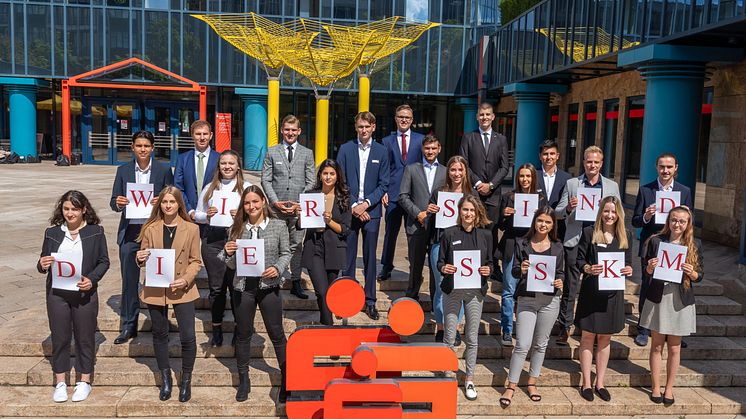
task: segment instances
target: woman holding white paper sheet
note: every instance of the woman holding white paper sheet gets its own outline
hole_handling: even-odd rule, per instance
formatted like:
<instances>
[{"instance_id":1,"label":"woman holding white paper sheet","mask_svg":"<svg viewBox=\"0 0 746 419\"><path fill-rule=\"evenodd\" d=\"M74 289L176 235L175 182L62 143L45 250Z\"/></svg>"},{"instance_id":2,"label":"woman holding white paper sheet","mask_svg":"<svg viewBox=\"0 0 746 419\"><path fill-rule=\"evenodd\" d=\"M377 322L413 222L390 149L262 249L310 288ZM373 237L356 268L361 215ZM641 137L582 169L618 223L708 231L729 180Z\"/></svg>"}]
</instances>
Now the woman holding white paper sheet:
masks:
<instances>
[{"instance_id":1,"label":"woman holding white paper sheet","mask_svg":"<svg viewBox=\"0 0 746 419\"><path fill-rule=\"evenodd\" d=\"M327 325L333 325L333 320L331 312L326 304L326 292L331 284L338 276L340 270L346 268L346 253L347 249L346 238L351 222L351 214L349 192L342 172L338 164L334 160L328 159L320 163L317 173L317 179L314 188L309 193L324 193L325 208L323 212L325 227L318 229L308 229L305 235L302 253L302 266L306 268L313 284L320 313L320 323Z\"/></svg>"},{"instance_id":2,"label":"woman holding white paper sheet","mask_svg":"<svg viewBox=\"0 0 746 419\"><path fill-rule=\"evenodd\" d=\"M691 210L686 207L680 206L671 210L661 233L651 236L645 244L645 252L643 257L644 275L651 281L646 297L647 301L640 316L640 325L652 330L652 344L650 354L650 360L652 391L650 396L651 402L669 405L674 403L673 386L679 364L682 337L696 332L696 315L695 300L692 284L703 279L703 260L701 242L694 238L693 216ZM671 243L687 248L685 260L681 265L682 271L681 284L657 279L653 276L656 268L660 262L658 257L660 243ZM660 392L660 378L663 344L667 344L668 352L666 371L667 379L663 396Z\"/></svg>"},{"instance_id":3,"label":"woman holding white paper sheet","mask_svg":"<svg viewBox=\"0 0 746 419\"><path fill-rule=\"evenodd\" d=\"M52 368L55 374L55 390L52 397L55 402L65 402L68 398L65 376L70 370L70 354L71 338L74 333L76 346L75 369L80 378L76 385L72 401L84 401L91 392L91 375L95 361L95 335L98 311L97 285L109 268L108 250L103 227L99 225L100 221L87 198L79 191L71 190L62 195L58 201L50 221L51 227L46 229L40 257L37 266L38 272L47 274L46 289L46 303L52 343ZM75 252L82 253L80 270L81 278L77 284L79 291L72 291L53 288L52 272L54 261L53 253L66 253Z\"/></svg>"},{"instance_id":4,"label":"woman holding white paper sheet","mask_svg":"<svg viewBox=\"0 0 746 419\"><path fill-rule=\"evenodd\" d=\"M227 269L227 265L216 256L222 250L227 240L229 227L210 225L213 217L224 209L217 206L222 204L213 200L216 191L237 193L237 199L241 195L244 189L252 184L248 181L244 180L241 168L241 160L238 154L232 150L225 150L220 155L218 167L211 182L200 194L194 216L195 222L208 225L204 228L201 251L203 260L208 276L209 294L212 322L212 333L211 346L215 347L222 346L223 340L223 332L222 325L228 288L232 291L233 270ZM235 208L230 210L231 222L237 211ZM235 344L235 333L232 344Z\"/></svg>"},{"instance_id":5,"label":"woman holding white paper sheet","mask_svg":"<svg viewBox=\"0 0 746 419\"><path fill-rule=\"evenodd\" d=\"M236 252L238 248L237 239L261 239L264 243L264 251L263 260L265 269L260 276L249 277L236 275L233 282L234 289L233 300L235 305L237 338L235 347L239 379L236 401L246 401L251 390L248 372L250 358L251 340L254 330L254 321L257 307L260 309L265 326L275 351L281 373L280 402L284 403L286 398L285 379L286 339L283 328L281 287L283 279L281 273L287 268L291 258L289 235L286 223L275 217L261 188L252 184L242 192L241 204L229 233L229 239L218 257L225 262L230 269L237 269Z\"/></svg>"},{"instance_id":6,"label":"woman holding white paper sheet","mask_svg":"<svg viewBox=\"0 0 746 419\"><path fill-rule=\"evenodd\" d=\"M469 174L468 164L462 156L457 155L450 158L447 163L447 176L445 185L438 190L434 191L430 199L427 211L431 213L436 213L441 210L437 205L440 192L446 192L476 195L475 191L472 187ZM431 296L436 325L436 342L443 342L444 332L443 300L441 287L440 287L443 277L437 267L440 245L440 237L445 229L441 228L435 228L435 221L430 224L434 231L430 251L430 268L434 274L435 285L434 289L435 291L433 296ZM460 346L461 342L460 335L457 330L456 335L455 346ZM463 308L459 311L458 322L459 324L463 318Z\"/></svg>"},{"instance_id":7,"label":"woman holding white paper sheet","mask_svg":"<svg viewBox=\"0 0 746 419\"><path fill-rule=\"evenodd\" d=\"M541 397L536 386L537 380L540 375L551 330L559 314L560 299L565 273L564 247L557 237L557 222L554 210L550 206L539 207L535 213L528 233L524 236L516 239L513 253L514 261L511 274L519 279L515 295L517 300L516 331L516 343L511 357L507 388L499 400L503 408L510 405L528 353L531 349L530 367L527 388L530 400L536 402L540 401ZM553 286L555 292L545 293L528 291L528 276L530 265L530 255L536 255L555 258L555 268Z\"/></svg>"},{"instance_id":8,"label":"woman holding white paper sheet","mask_svg":"<svg viewBox=\"0 0 746 419\"><path fill-rule=\"evenodd\" d=\"M538 209L548 205L545 195L537 192L537 175L535 167L529 163L519 166L515 180L515 189L501 196L499 211L500 217L497 221L499 230L503 230L503 234L497 247L502 257L503 275L501 306L501 320L502 336L500 341L503 346L509 347L513 345L512 338L514 310L514 297L516 285L518 281L511 273L513 262L513 250L515 246L515 239L523 236L529 231L529 227L518 227L514 226L516 211L515 194L538 194ZM528 214L533 219L533 211Z\"/></svg>"},{"instance_id":9,"label":"woman holding white paper sheet","mask_svg":"<svg viewBox=\"0 0 746 419\"><path fill-rule=\"evenodd\" d=\"M177 320L181 345L182 369L179 398L179 402L187 402L191 397L191 377L196 357L195 314L195 302L200 296L194 282L202 264L200 250L200 235L198 226L192 223L187 213L181 191L173 186L167 186L161 191L150 217L143 226L137 239L141 246L136 255L137 264L145 267L150 255L150 249L175 249L174 279L168 288L148 286L148 278L140 292L140 299L147 304L152 324L153 344L162 383L159 395L160 400L167 400L171 397L172 381L168 350L169 325L168 316L168 304L172 305Z\"/></svg>"},{"instance_id":10,"label":"woman holding white paper sheet","mask_svg":"<svg viewBox=\"0 0 746 419\"><path fill-rule=\"evenodd\" d=\"M478 348L478 332L482 313L483 299L487 292L487 280L492 270L492 232L484 227L491 223L486 214L486 210L479 198L472 194L465 194L458 204L458 212L457 225L444 230L441 236L437 267L443 277L440 287L444 294L443 299L445 326L444 342L453 350L460 309L464 308L466 319L464 338L466 348L464 356L466 365L465 378L465 397L470 400L476 400L477 394L473 380ZM459 269L464 269L465 258L460 264L455 260L454 251L478 251L480 255L480 262L477 270L480 277L480 288L463 288L455 282L455 275Z\"/></svg>"},{"instance_id":11,"label":"woman holding white paper sheet","mask_svg":"<svg viewBox=\"0 0 746 419\"><path fill-rule=\"evenodd\" d=\"M624 213L621 200L614 196L608 196L601 201L595 224L584 228L579 242L577 263L584 275L579 294L574 323L582 331L580 343L580 363L582 375L581 396L588 401L594 400L594 391L603 401L611 401L611 396L604 384L605 373L609 361L611 336L624 328L625 315L624 304L624 278L632 275L633 271L631 266L632 250L632 236L630 231L625 228ZM621 290L600 290L599 277L606 270L599 260L599 254L606 252L624 252L624 265L609 266L613 273L621 277ZM594 354L594 343L596 343L596 385L591 390L591 370Z\"/></svg>"}]
</instances>

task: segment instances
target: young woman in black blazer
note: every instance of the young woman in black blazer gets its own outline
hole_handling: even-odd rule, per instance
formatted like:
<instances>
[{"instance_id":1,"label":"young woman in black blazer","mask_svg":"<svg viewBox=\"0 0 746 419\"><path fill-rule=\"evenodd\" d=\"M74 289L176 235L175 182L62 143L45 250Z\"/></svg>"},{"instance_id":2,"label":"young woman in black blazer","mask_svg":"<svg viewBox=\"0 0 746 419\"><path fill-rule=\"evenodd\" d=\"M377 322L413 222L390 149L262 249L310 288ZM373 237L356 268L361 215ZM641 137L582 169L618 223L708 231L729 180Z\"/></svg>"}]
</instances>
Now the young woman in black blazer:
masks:
<instances>
[{"instance_id":1,"label":"young woman in black blazer","mask_svg":"<svg viewBox=\"0 0 746 419\"><path fill-rule=\"evenodd\" d=\"M333 325L333 318L325 300L327 290L330 284L338 277L339 271L345 268L347 258L346 254L347 248L346 237L350 227L351 217L349 191L339 166L334 160L328 159L320 164L317 173L317 180L312 192L322 192L325 197L325 209L323 213L325 228L308 229L305 236L302 255L302 266L306 268L313 284L320 313L320 322L325 325Z\"/></svg>"},{"instance_id":2,"label":"young woman in black blazer","mask_svg":"<svg viewBox=\"0 0 746 419\"><path fill-rule=\"evenodd\" d=\"M624 304L624 290L607 291L599 289L599 274L603 273L604 268L598 261L598 252L624 252L625 266L620 269L620 273L625 277L632 275L632 234L625 228L624 211L619 197L609 196L602 200L594 225L583 228L578 248L577 265L585 275L582 281L576 309L575 324L582 331L580 345L580 363L582 376L581 396L588 401L594 400L594 390L603 401L611 401L611 396L604 384L604 380L609 358L611 336L624 328L625 317ZM591 390L591 369L593 361L595 342L596 384Z\"/></svg>"},{"instance_id":3,"label":"young woman in black blazer","mask_svg":"<svg viewBox=\"0 0 746 419\"><path fill-rule=\"evenodd\" d=\"M55 390L53 396L54 402L64 402L68 398L65 376L70 370L70 354L71 338L74 334L76 345L75 370L80 376L80 380L76 382L75 390L72 397L72 401L84 401L91 392L91 375L95 361L95 335L98 311L98 302L97 285L109 268L108 249L103 227L99 225L100 221L87 198L79 191L71 190L62 195L58 201L50 221L51 227L46 229L40 257L36 267L40 273L46 273L46 301L53 351L51 363L55 376ZM78 291L52 289L52 272L54 259L50 254L57 252L82 252L81 280L77 283Z\"/></svg>"},{"instance_id":4,"label":"young woman in black blazer","mask_svg":"<svg viewBox=\"0 0 746 419\"><path fill-rule=\"evenodd\" d=\"M682 336L687 336L696 332L696 315L695 300L692 284L701 281L703 277L703 259L701 242L694 238L693 213L686 207L680 206L671 210L661 233L650 237L647 242L643 259L644 273L650 283L646 296L647 301L640 316L640 325L652 331L652 343L650 355L650 362L652 389L650 397L653 402L668 405L674 404L673 385L680 362L680 353ZM651 278L659 261L657 257L659 244L664 242L681 245L688 249L686 259L682 264L683 276L680 284ZM660 394L660 378L663 344L667 344L668 352L666 373L667 377L664 394Z\"/></svg>"}]
</instances>

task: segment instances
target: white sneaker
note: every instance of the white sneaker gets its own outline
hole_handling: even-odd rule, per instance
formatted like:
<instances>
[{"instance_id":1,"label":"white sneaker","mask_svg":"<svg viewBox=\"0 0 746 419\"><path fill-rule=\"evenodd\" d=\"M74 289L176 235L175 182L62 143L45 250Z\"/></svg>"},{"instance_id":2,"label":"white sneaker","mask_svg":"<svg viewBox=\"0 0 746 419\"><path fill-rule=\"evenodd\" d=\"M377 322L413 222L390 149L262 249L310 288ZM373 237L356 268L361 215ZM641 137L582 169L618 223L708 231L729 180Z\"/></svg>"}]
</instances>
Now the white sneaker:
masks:
<instances>
[{"instance_id":1,"label":"white sneaker","mask_svg":"<svg viewBox=\"0 0 746 419\"><path fill-rule=\"evenodd\" d=\"M467 399L472 401L477 399L477 392L473 383L474 382L467 382L465 386L465 395Z\"/></svg>"},{"instance_id":2,"label":"white sneaker","mask_svg":"<svg viewBox=\"0 0 746 419\"><path fill-rule=\"evenodd\" d=\"M72 397L72 401L75 402L84 401L89 395L92 389L91 385L89 383L81 381L82 382L77 382Z\"/></svg>"},{"instance_id":3,"label":"white sneaker","mask_svg":"<svg viewBox=\"0 0 746 419\"><path fill-rule=\"evenodd\" d=\"M67 386L65 382L59 382L55 387L53 395L53 401L59 403L68 401Z\"/></svg>"}]
</instances>

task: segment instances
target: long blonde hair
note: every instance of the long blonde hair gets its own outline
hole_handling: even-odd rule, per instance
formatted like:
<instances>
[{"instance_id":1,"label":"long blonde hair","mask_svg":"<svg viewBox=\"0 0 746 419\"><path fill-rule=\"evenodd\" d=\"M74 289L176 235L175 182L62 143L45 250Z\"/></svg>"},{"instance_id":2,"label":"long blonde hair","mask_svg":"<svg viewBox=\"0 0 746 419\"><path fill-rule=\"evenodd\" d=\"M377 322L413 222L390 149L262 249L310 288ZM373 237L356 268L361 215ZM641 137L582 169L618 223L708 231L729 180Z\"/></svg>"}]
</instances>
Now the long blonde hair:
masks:
<instances>
[{"instance_id":1,"label":"long blonde hair","mask_svg":"<svg viewBox=\"0 0 746 419\"><path fill-rule=\"evenodd\" d=\"M607 203L614 203L617 218L615 224L614 233L619 243L619 249L627 249L629 246L625 227L624 212L620 199L615 196L607 196L601 200L596 219L593 231L592 240L592 244L606 243L603 230L603 209ZM627 263L631 263L631 261L626 261Z\"/></svg>"},{"instance_id":2,"label":"long blonde hair","mask_svg":"<svg viewBox=\"0 0 746 419\"><path fill-rule=\"evenodd\" d=\"M688 218L687 226L681 237L680 244L683 246L687 247L687 252L686 263L692 265L694 270L698 271L700 267L698 251L694 241L694 226L693 213L689 208L682 206L678 206L669 211L666 222L662 230L658 235L663 237L670 238L671 231L669 222L672 214L675 213L683 213L687 214ZM683 281L685 289L688 289L691 285L690 279L685 274Z\"/></svg>"},{"instance_id":3,"label":"long blonde hair","mask_svg":"<svg viewBox=\"0 0 746 419\"><path fill-rule=\"evenodd\" d=\"M234 151L229 149L221 152L218 162L218 166L214 173L213 179L209 185L204 197L204 204L207 205L209 200L212 198L213 193L219 186L223 178L222 172L220 170L219 165L220 160L225 156L233 156L236 160L238 165L236 177L236 185L232 191L242 195L244 182L242 169L240 156Z\"/></svg>"},{"instance_id":4,"label":"long blonde hair","mask_svg":"<svg viewBox=\"0 0 746 419\"><path fill-rule=\"evenodd\" d=\"M169 185L162 189L148 219L142 227L136 241L141 242L145 232L149 226L158 221L163 219L163 213L161 206L162 201L167 194L172 194L178 205L178 209L177 216L188 222L192 222L186 211L185 205L181 191L174 186Z\"/></svg>"}]
</instances>

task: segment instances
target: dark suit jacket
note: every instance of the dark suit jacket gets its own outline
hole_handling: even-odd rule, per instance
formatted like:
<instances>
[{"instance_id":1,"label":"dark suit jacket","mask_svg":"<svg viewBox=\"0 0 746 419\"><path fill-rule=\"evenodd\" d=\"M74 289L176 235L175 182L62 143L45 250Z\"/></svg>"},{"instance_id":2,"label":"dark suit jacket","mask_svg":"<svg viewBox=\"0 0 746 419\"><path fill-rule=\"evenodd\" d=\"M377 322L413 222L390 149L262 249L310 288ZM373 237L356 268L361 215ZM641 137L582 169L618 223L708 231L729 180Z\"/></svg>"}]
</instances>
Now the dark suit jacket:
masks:
<instances>
[{"instance_id":1,"label":"dark suit jacket","mask_svg":"<svg viewBox=\"0 0 746 419\"><path fill-rule=\"evenodd\" d=\"M382 214L381 205L382 196L388 191L390 172L387 148L371 139L371 147L366 168L364 183L364 199L370 200L370 206L367 211L371 218L380 218ZM349 190L351 203L357 202L359 192L360 167L358 149L358 140L354 139L342 144L337 155L337 161L345 175Z\"/></svg>"},{"instance_id":2,"label":"dark suit jacket","mask_svg":"<svg viewBox=\"0 0 746 419\"><path fill-rule=\"evenodd\" d=\"M546 196L546 186L544 182L543 174L543 170L541 166L537 169L538 190L545 195L548 205L554 209L559 202L568 179L572 177L569 173L557 168L554 185L552 191L551 196Z\"/></svg>"},{"instance_id":3,"label":"dark suit jacket","mask_svg":"<svg viewBox=\"0 0 746 419\"><path fill-rule=\"evenodd\" d=\"M129 220L125 218L126 212L124 208L121 209L116 206L116 196L126 196L126 192L127 182L136 182L135 173L135 159L118 167L112 191L110 206L113 211L122 212L118 229L117 242L119 246L123 245L125 232L129 224ZM154 193L153 198L157 196L165 186L174 184L174 178L169 165L165 163L152 159L150 181L154 187Z\"/></svg>"},{"instance_id":4,"label":"dark suit jacket","mask_svg":"<svg viewBox=\"0 0 746 419\"><path fill-rule=\"evenodd\" d=\"M82 275L90 279L93 285L92 289L86 292L80 292L61 290L54 290L55 293L70 294L83 294L95 292L98 283L109 269L110 263L108 255L108 249L103 227L99 225L94 225L88 224L80 230L80 236L83 254L82 261ZM57 252L65 237L65 233L60 226L53 226L46 229L40 257L46 256L50 256L52 252ZM47 271L47 289L51 288L52 275L51 268ZM37 265L37 269L40 273L44 273L39 262Z\"/></svg>"},{"instance_id":5,"label":"dark suit jacket","mask_svg":"<svg viewBox=\"0 0 746 419\"><path fill-rule=\"evenodd\" d=\"M197 190L196 171L194 159L195 155L195 149L182 153L178 156L174 172L174 185L184 193L184 197L187 213L196 209L198 197L201 192ZM203 187L209 184L213 177L219 161L220 153L211 148L205 170Z\"/></svg>"},{"instance_id":6,"label":"dark suit jacket","mask_svg":"<svg viewBox=\"0 0 746 419\"><path fill-rule=\"evenodd\" d=\"M644 247L645 252L643 256L643 261L642 265L643 273L642 281L651 281L646 295L646 299L654 303L661 303L664 287L666 282L661 280L655 279L648 275L646 269L648 260L657 257L659 244L663 241L668 242L668 238L665 238L659 235L653 235ZM686 307L695 303L695 297L693 289L693 283L702 281L704 275L703 268L704 264L703 259L702 245L699 239L695 239L695 246L697 250L699 263L698 276L697 281L691 281L692 286L685 288L683 279L679 285L681 292L682 302Z\"/></svg>"},{"instance_id":7,"label":"dark suit jacket","mask_svg":"<svg viewBox=\"0 0 746 419\"><path fill-rule=\"evenodd\" d=\"M352 216L349 203L346 211L341 211L339 199L335 198L334 204L332 210L332 220L338 223L342 227L342 231L339 235L327 226L322 229L307 229L304 240L302 258L302 266L310 268L313 262L313 257L318 249L323 249L324 263L325 270L344 270L347 266L347 243L346 239L349 232ZM318 190L313 190L308 193L321 192Z\"/></svg>"},{"instance_id":8,"label":"dark suit jacket","mask_svg":"<svg viewBox=\"0 0 746 419\"><path fill-rule=\"evenodd\" d=\"M442 272L443 265L454 263L453 256L453 252L459 250L479 250L481 255L481 266L493 266L492 241L492 234L490 230L483 228L475 228L470 232L466 232L459 224L445 229L442 234L440 240L440 247L437 264L437 269ZM441 283L441 289L444 293L449 294L454 290L454 274L443 274L443 279ZM487 288L487 278L490 276L481 276L481 293L486 296Z\"/></svg>"},{"instance_id":9,"label":"dark suit jacket","mask_svg":"<svg viewBox=\"0 0 746 419\"><path fill-rule=\"evenodd\" d=\"M422 211L427 209L432 193L428 188L427 179L422 162L409 165L405 170L400 190L399 201L399 205L403 208L407 215L406 220L406 234L409 235L425 233L429 231L431 222L434 218L434 214L429 214L425 219L424 225L417 220L417 215ZM435 175L432 190L434 192L441 188L445 183L447 174L447 170L443 165L438 164Z\"/></svg>"},{"instance_id":10,"label":"dark suit jacket","mask_svg":"<svg viewBox=\"0 0 746 419\"><path fill-rule=\"evenodd\" d=\"M529 255L538 253L534 251L530 244L530 240L524 237L520 237L515 240L513 252L515 259L511 272L514 278L519 278L519 282L516 286L515 297L535 297L536 293L527 291L527 277L522 273L521 266L522 262L529 259ZM556 256L555 279L564 279L567 269L565 261L565 251L561 241L551 242L548 256ZM555 288L554 293L542 293L550 295L559 295L559 289Z\"/></svg>"},{"instance_id":11,"label":"dark suit jacket","mask_svg":"<svg viewBox=\"0 0 746 419\"><path fill-rule=\"evenodd\" d=\"M407 138L407 158L404 162L397 140L398 132L390 135L383 138L382 142L386 147L388 152L390 168L389 190L388 188L389 201L394 202L398 202L400 191L400 186L404 172L406 166L416 163L421 162L423 157L422 152L422 139L425 137L421 134L410 130L410 138Z\"/></svg>"},{"instance_id":12,"label":"dark suit jacket","mask_svg":"<svg viewBox=\"0 0 746 419\"><path fill-rule=\"evenodd\" d=\"M485 153L484 144L478 130L466 134L462 137L458 155L462 156L468 161L472 186L478 181L493 183L495 188L490 195L486 196L479 195L482 200L488 205L498 206L500 201L500 185L502 181L508 174L508 147L506 137L492 130L489 149L488 153Z\"/></svg>"},{"instance_id":13,"label":"dark suit jacket","mask_svg":"<svg viewBox=\"0 0 746 419\"><path fill-rule=\"evenodd\" d=\"M502 195L499 210L500 218L497 220L498 228L503 230L503 234L498 244L504 266L513 258L513 253L516 239L525 236L528 232L530 228L514 227L513 224L514 215L506 216L503 215L505 208L515 208L515 204L514 200L516 191L514 190ZM542 208L548 204L543 193L539 193L539 203L538 208Z\"/></svg>"},{"instance_id":14,"label":"dark suit jacket","mask_svg":"<svg viewBox=\"0 0 746 419\"><path fill-rule=\"evenodd\" d=\"M662 229L663 225L656 225L654 218L647 223L644 222L643 216L647 207L655 203L655 195L658 190L658 181L657 179L652 182L641 186L638 191L635 207L632 219L632 225L637 228L641 228L640 235L639 256L644 257L644 244L646 240L654 234L659 233ZM673 187L673 191L681 191L681 205L686 206L692 210L694 209L691 191L687 186L674 181Z\"/></svg>"}]
</instances>

